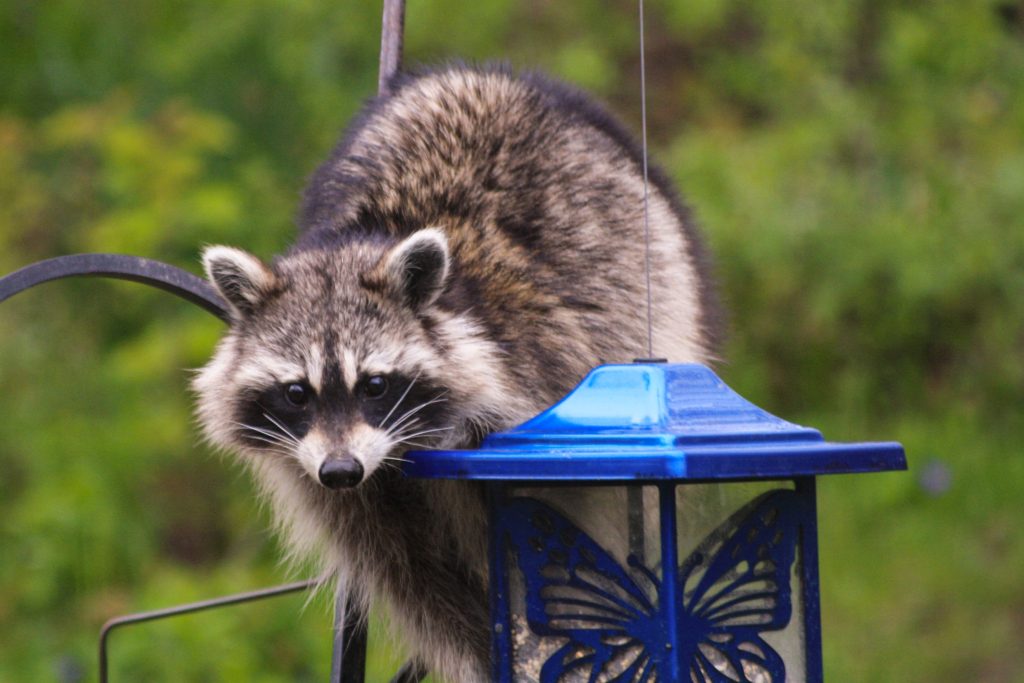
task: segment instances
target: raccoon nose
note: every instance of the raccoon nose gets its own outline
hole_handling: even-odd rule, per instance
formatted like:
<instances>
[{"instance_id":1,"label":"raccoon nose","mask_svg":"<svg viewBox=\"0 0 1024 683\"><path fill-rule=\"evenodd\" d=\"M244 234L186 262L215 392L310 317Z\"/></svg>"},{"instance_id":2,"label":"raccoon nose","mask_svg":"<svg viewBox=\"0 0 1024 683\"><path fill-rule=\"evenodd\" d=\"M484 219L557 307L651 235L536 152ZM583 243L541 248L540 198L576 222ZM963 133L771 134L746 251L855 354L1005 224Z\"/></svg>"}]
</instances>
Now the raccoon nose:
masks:
<instances>
[{"instance_id":1,"label":"raccoon nose","mask_svg":"<svg viewBox=\"0 0 1024 683\"><path fill-rule=\"evenodd\" d=\"M347 457L334 457L326 459L319 469L318 476L321 483L326 487L334 490L352 487L360 483L364 474L364 468L355 458Z\"/></svg>"}]
</instances>

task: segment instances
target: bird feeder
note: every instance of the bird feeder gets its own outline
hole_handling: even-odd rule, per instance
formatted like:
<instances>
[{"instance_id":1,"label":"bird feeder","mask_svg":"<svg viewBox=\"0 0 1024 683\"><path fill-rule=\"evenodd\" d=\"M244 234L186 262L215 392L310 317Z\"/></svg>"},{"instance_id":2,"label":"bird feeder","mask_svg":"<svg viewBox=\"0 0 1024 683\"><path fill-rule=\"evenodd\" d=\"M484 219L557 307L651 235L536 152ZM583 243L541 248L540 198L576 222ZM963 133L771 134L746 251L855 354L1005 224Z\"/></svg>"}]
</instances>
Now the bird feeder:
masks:
<instances>
[{"instance_id":1,"label":"bird feeder","mask_svg":"<svg viewBox=\"0 0 1024 683\"><path fill-rule=\"evenodd\" d=\"M639 363L597 367L561 402L522 425L487 437L479 450L408 452L408 476L486 481L490 518L490 576L493 680L502 682L623 681L667 681L769 683L822 680L815 490L816 475L907 469L903 449L898 443L828 443L818 431L781 420L744 400L704 366Z\"/></svg>"}]
</instances>

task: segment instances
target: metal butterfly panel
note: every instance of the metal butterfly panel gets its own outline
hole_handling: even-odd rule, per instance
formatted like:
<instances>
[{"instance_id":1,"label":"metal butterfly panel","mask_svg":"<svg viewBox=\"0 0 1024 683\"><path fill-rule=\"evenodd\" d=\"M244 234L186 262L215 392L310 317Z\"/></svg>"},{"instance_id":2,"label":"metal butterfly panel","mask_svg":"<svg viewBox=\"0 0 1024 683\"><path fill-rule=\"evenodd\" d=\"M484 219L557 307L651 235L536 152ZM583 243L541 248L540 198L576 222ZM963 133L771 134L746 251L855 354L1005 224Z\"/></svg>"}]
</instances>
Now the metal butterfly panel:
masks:
<instances>
[{"instance_id":1,"label":"metal butterfly panel","mask_svg":"<svg viewBox=\"0 0 1024 683\"><path fill-rule=\"evenodd\" d=\"M522 584L525 624L518 625L550 644L536 663L540 670L533 674L542 683L559 683L571 681L643 683L680 677L694 683L782 683L787 680L784 659L764 636L787 628L793 616L792 574L806 510L798 492L775 489L756 498L719 525L667 577L660 566L648 567L633 554L622 564L605 547L548 504L529 497L509 498L502 507L500 527L519 571L513 573ZM680 596L673 604L666 604L665 594ZM673 582L674 590L666 591L665 581Z\"/></svg>"}]
</instances>

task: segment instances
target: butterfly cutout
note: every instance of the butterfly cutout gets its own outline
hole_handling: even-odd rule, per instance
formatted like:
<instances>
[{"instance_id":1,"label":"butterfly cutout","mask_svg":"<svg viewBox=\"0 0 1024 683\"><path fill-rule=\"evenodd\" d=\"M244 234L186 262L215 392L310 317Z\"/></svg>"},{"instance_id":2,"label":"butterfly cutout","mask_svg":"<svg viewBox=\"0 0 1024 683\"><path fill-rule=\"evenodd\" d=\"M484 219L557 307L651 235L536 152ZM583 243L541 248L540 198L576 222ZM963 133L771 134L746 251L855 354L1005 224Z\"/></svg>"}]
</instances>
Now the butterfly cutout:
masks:
<instances>
[{"instance_id":1,"label":"butterfly cutout","mask_svg":"<svg viewBox=\"0 0 1024 683\"><path fill-rule=\"evenodd\" d=\"M793 490L775 490L758 497L721 524L680 564L676 605L663 604L663 580L631 554L625 568L596 542L554 509L532 498L509 499L504 527L524 577L527 626L535 635L567 641L546 659L540 670L540 683L555 683L568 680L641 682L666 680L676 663L680 676L694 683L784 683L786 674L782 657L762 638L762 633L786 628L792 616L790 576L803 514L802 502ZM680 636L678 644L667 644L669 616L675 617Z\"/></svg>"}]
</instances>

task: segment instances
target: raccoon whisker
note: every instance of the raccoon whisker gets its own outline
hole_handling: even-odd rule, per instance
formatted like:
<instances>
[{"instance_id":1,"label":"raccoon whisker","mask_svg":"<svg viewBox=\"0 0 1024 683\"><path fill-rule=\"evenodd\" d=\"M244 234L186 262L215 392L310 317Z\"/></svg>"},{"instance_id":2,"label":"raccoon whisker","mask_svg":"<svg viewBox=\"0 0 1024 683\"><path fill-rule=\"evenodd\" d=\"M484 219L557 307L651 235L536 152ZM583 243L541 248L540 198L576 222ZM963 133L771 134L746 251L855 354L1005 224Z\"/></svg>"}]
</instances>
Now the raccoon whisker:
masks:
<instances>
[{"instance_id":1,"label":"raccoon whisker","mask_svg":"<svg viewBox=\"0 0 1024 683\"><path fill-rule=\"evenodd\" d=\"M432 440L438 437L430 437L431 434L436 434L453 430L454 426L425 429L411 433L404 432L397 435L396 442L408 446L424 449L436 448L436 444L427 444L414 440L425 436Z\"/></svg>"},{"instance_id":2,"label":"raccoon whisker","mask_svg":"<svg viewBox=\"0 0 1024 683\"><path fill-rule=\"evenodd\" d=\"M447 401L443 394L425 402L408 411L395 421L395 423L390 427L393 429L405 423L405 421L428 406Z\"/></svg>"},{"instance_id":3,"label":"raccoon whisker","mask_svg":"<svg viewBox=\"0 0 1024 683\"><path fill-rule=\"evenodd\" d=\"M248 438L263 443L268 444L269 448L262 449L273 453L283 455L289 455L289 451L285 449L286 444L282 444L279 442L254 435L248 435Z\"/></svg>"},{"instance_id":4,"label":"raccoon whisker","mask_svg":"<svg viewBox=\"0 0 1024 683\"><path fill-rule=\"evenodd\" d=\"M429 400L411 409L395 420L395 423L399 423L406 417L417 412L424 407L440 402L444 402L447 401L446 395L448 394L448 390L442 390Z\"/></svg>"},{"instance_id":5,"label":"raccoon whisker","mask_svg":"<svg viewBox=\"0 0 1024 683\"><path fill-rule=\"evenodd\" d=\"M385 459L381 463L381 467L391 469L401 472L401 466L395 462L391 462L395 459ZM404 460L400 462L405 462Z\"/></svg>"},{"instance_id":6,"label":"raccoon whisker","mask_svg":"<svg viewBox=\"0 0 1024 683\"><path fill-rule=\"evenodd\" d=\"M401 434L411 428L416 428L423 423L418 419L414 419L412 420L404 420L393 425L385 432L389 435Z\"/></svg>"},{"instance_id":7,"label":"raccoon whisker","mask_svg":"<svg viewBox=\"0 0 1024 683\"><path fill-rule=\"evenodd\" d=\"M275 427L281 430L282 434L287 437L289 441L291 441L297 445L300 443L299 437L292 433L292 430L287 427L281 420L272 416L268 411L264 410L263 417L270 421L273 425Z\"/></svg>"},{"instance_id":8,"label":"raccoon whisker","mask_svg":"<svg viewBox=\"0 0 1024 683\"><path fill-rule=\"evenodd\" d=\"M278 427L289 440L297 446L301 443L299 439L279 420L267 411L265 410L262 414L277 427Z\"/></svg>"},{"instance_id":9,"label":"raccoon whisker","mask_svg":"<svg viewBox=\"0 0 1024 683\"><path fill-rule=\"evenodd\" d=\"M393 437L400 434L409 429L414 429L423 424L419 418L413 418L413 419L402 424L393 425L385 430L385 435L389 437Z\"/></svg>"},{"instance_id":10,"label":"raccoon whisker","mask_svg":"<svg viewBox=\"0 0 1024 683\"><path fill-rule=\"evenodd\" d=\"M399 441L407 441L410 439L434 433L441 432L450 431L455 428L450 426L448 427L438 428L422 430L411 434L404 434L400 435Z\"/></svg>"},{"instance_id":11,"label":"raccoon whisker","mask_svg":"<svg viewBox=\"0 0 1024 683\"><path fill-rule=\"evenodd\" d=\"M281 434L257 427L253 425L249 425L238 422L233 423L246 431L246 437L272 446L268 451L281 455L286 456L294 454L297 443L293 443L282 438Z\"/></svg>"},{"instance_id":12,"label":"raccoon whisker","mask_svg":"<svg viewBox=\"0 0 1024 683\"><path fill-rule=\"evenodd\" d=\"M387 430L385 431L385 435L391 439L398 440L405 434L425 426L421 419L417 418L413 418L402 423L393 425Z\"/></svg>"},{"instance_id":13,"label":"raccoon whisker","mask_svg":"<svg viewBox=\"0 0 1024 683\"><path fill-rule=\"evenodd\" d=\"M250 434L251 437L259 440L284 446L300 445L298 441L294 441L287 439L283 435L273 431L243 423L233 422L233 424L255 434L260 435L259 437Z\"/></svg>"},{"instance_id":14,"label":"raccoon whisker","mask_svg":"<svg viewBox=\"0 0 1024 683\"><path fill-rule=\"evenodd\" d=\"M418 379L422 371L419 371L413 378L403 393L378 425L378 428L381 428L391 416L398 407L404 400Z\"/></svg>"},{"instance_id":15,"label":"raccoon whisker","mask_svg":"<svg viewBox=\"0 0 1024 683\"><path fill-rule=\"evenodd\" d=\"M275 445L281 445L279 441L261 436L257 434L247 434L246 437L260 442Z\"/></svg>"},{"instance_id":16,"label":"raccoon whisker","mask_svg":"<svg viewBox=\"0 0 1024 683\"><path fill-rule=\"evenodd\" d=\"M421 406L408 411L395 420L388 428L389 431L399 430L407 426L408 422Z\"/></svg>"},{"instance_id":17,"label":"raccoon whisker","mask_svg":"<svg viewBox=\"0 0 1024 683\"><path fill-rule=\"evenodd\" d=\"M452 430L454 427L441 428L435 429L424 429L416 431L416 425L409 425L409 428L401 431L396 434L389 435L391 439L397 443L405 443L417 438Z\"/></svg>"},{"instance_id":18,"label":"raccoon whisker","mask_svg":"<svg viewBox=\"0 0 1024 683\"><path fill-rule=\"evenodd\" d=\"M404 445L412 446L417 448L424 449L430 449L431 447L430 445L408 440L404 440L400 442Z\"/></svg>"},{"instance_id":19,"label":"raccoon whisker","mask_svg":"<svg viewBox=\"0 0 1024 683\"><path fill-rule=\"evenodd\" d=\"M283 438L283 435L268 429L245 423L237 422L232 422L231 424L242 428L248 431L251 431L275 438Z\"/></svg>"},{"instance_id":20,"label":"raccoon whisker","mask_svg":"<svg viewBox=\"0 0 1024 683\"><path fill-rule=\"evenodd\" d=\"M275 442L251 435L247 438L263 443L268 445L258 447L264 451L284 456L292 455L284 446L283 446Z\"/></svg>"}]
</instances>

